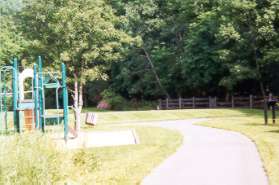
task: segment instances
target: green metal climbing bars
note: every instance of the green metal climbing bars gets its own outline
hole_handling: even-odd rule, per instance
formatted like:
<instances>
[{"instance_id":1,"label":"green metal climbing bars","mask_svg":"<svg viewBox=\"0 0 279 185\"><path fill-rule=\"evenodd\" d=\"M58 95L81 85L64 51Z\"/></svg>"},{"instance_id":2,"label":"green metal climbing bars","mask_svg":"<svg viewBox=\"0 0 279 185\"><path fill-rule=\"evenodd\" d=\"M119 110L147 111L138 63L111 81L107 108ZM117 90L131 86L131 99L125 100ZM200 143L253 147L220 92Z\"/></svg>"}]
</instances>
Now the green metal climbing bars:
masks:
<instances>
[{"instance_id":1,"label":"green metal climbing bars","mask_svg":"<svg viewBox=\"0 0 279 185\"><path fill-rule=\"evenodd\" d=\"M21 124L21 111L24 111L27 106L29 110L31 106L33 110L33 123L35 124L35 128L41 130L45 132L46 121L49 119L56 119L59 124L63 119L64 127L64 139L67 140L68 138L68 96L67 83L66 68L64 63L61 64L61 81L60 83L57 76L50 82L46 79L50 77L50 72L43 72L43 62L41 57L39 55L37 62L33 67L33 87L32 92L33 94L32 101L28 102L24 102L20 100L19 93L23 91L19 89L19 79L18 60L15 58L12 62L12 66L5 66L0 69L0 132L3 126L2 121L2 112L4 112L5 129L9 128L8 127L7 114L7 92L6 77L5 73L10 70L12 74L12 93L8 93L12 95L13 118L14 126L16 132L22 132L23 128ZM59 115L47 115L45 105L45 88L51 89L55 89L56 97L56 108L58 112L59 106L59 101L58 97L59 89L62 88L63 102L63 116ZM49 76L44 75L48 74Z\"/></svg>"}]
</instances>

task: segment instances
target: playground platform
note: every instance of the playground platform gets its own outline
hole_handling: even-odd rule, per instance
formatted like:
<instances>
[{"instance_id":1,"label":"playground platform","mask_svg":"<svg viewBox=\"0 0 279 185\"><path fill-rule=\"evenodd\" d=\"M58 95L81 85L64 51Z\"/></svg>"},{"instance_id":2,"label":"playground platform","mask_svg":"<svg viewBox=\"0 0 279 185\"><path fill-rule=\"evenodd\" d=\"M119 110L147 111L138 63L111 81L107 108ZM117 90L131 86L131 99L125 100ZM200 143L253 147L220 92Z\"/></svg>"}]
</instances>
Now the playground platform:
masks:
<instances>
[{"instance_id":1,"label":"playground platform","mask_svg":"<svg viewBox=\"0 0 279 185\"><path fill-rule=\"evenodd\" d=\"M59 147L62 146L66 148L67 149L76 149L85 148L102 147L113 146L128 145L132 145L139 144L139 140L135 130L131 129L127 130L113 131L94 131L80 132L77 138L71 138L70 136L66 144L63 137L63 134L56 134L52 135L52 137Z\"/></svg>"}]
</instances>

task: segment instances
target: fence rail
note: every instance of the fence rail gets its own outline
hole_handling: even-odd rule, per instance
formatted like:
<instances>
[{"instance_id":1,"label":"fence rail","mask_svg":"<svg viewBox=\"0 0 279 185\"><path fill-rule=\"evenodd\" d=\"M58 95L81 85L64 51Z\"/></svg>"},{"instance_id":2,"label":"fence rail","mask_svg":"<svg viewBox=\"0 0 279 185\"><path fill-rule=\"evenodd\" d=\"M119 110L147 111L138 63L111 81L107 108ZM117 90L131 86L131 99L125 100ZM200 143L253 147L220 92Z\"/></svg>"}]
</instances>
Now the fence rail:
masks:
<instances>
[{"instance_id":1,"label":"fence rail","mask_svg":"<svg viewBox=\"0 0 279 185\"><path fill-rule=\"evenodd\" d=\"M187 98L169 99L159 100L159 103L158 108L161 109L185 109L206 108L262 108L263 106L263 97L255 96L251 95L246 97L242 96L231 96L228 101L224 98L210 97L197 97ZM277 99L279 98L277 97L273 97Z\"/></svg>"}]
</instances>

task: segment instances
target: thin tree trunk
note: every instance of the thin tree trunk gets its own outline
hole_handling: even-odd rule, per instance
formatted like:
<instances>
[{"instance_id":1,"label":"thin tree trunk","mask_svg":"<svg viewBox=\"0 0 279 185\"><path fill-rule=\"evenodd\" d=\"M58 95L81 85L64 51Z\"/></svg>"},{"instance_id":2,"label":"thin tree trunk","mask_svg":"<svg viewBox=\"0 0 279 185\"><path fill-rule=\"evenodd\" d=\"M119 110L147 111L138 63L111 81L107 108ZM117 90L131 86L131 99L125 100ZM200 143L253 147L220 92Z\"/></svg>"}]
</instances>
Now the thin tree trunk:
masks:
<instances>
[{"instance_id":1,"label":"thin tree trunk","mask_svg":"<svg viewBox=\"0 0 279 185\"><path fill-rule=\"evenodd\" d=\"M230 96L230 94L228 90L226 91L225 100L227 102L229 102Z\"/></svg>"},{"instance_id":2,"label":"thin tree trunk","mask_svg":"<svg viewBox=\"0 0 279 185\"><path fill-rule=\"evenodd\" d=\"M79 109L82 109L83 105L83 86L80 82L79 89Z\"/></svg>"},{"instance_id":3,"label":"thin tree trunk","mask_svg":"<svg viewBox=\"0 0 279 185\"><path fill-rule=\"evenodd\" d=\"M257 50L258 49L254 48L254 54L256 66L257 71L258 75L257 74L260 87L260 90L263 97L264 109L264 124L267 125L268 123L268 108L266 96L265 90L263 82L263 78L261 72L260 66L258 61L257 58Z\"/></svg>"},{"instance_id":4,"label":"thin tree trunk","mask_svg":"<svg viewBox=\"0 0 279 185\"><path fill-rule=\"evenodd\" d=\"M268 123L268 111L266 95L263 81L263 77L261 72L261 68L258 59L258 53L256 37L257 34L254 32L252 32L251 36L251 41L253 49L254 60L256 65L257 75L260 87L260 90L263 97L264 109L264 124L267 125ZM250 30L253 30L252 23L250 26Z\"/></svg>"},{"instance_id":5,"label":"thin tree trunk","mask_svg":"<svg viewBox=\"0 0 279 185\"><path fill-rule=\"evenodd\" d=\"M149 54L146 50L145 48L142 48L146 57L148 62L149 62L151 69L154 75L159 86L163 92L166 96L168 98L170 97L168 93L165 88L164 88L158 75L155 68L153 63Z\"/></svg>"},{"instance_id":6,"label":"thin tree trunk","mask_svg":"<svg viewBox=\"0 0 279 185\"><path fill-rule=\"evenodd\" d=\"M266 126L268 123L268 109L266 95L263 82L261 80L260 82L260 87L263 98L264 108L264 122Z\"/></svg>"},{"instance_id":7,"label":"thin tree trunk","mask_svg":"<svg viewBox=\"0 0 279 185\"><path fill-rule=\"evenodd\" d=\"M75 130L77 134L78 134L80 130L81 120L81 113L79 103L80 105L79 101L80 97L79 88L78 80L78 76L75 72L74 75L74 109L75 125Z\"/></svg>"},{"instance_id":8,"label":"thin tree trunk","mask_svg":"<svg viewBox=\"0 0 279 185\"><path fill-rule=\"evenodd\" d=\"M80 82L79 89L79 97L78 112L78 118L77 122L79 126L78 128L78 132L80 130L81 120L81 113L83 106L83 87L81 83Z\"/></svg>"}]
</instances>

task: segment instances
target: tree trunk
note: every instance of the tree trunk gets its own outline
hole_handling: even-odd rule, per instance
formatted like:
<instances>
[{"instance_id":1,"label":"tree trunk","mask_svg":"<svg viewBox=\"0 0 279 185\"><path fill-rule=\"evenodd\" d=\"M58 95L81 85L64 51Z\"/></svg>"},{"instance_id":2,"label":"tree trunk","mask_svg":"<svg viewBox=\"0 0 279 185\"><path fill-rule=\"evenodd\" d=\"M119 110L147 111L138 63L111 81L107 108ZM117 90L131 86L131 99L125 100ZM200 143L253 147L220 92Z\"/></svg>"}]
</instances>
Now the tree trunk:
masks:
<instances>
[{"instance_id":1,"label":"tree trunk","mask_svg":"<svg viewBox=\"0 0 279 185\"><path fill-rule=\"evenodd\" d=\"M230 94L228 90L226 91L225 100L227 102L229 102L230 96Z\"/></svg>"},{"instance_id":2,"label":"tree trunk","mask_svg":"<svg viewBox=\"0 0 279 185\"><path fill-rule=\"evenodd\" d=\"M168 98L170 97L168 93L165 88L164 88L158 75L155 68L153 63L149 54L146 50L145 48L142 48L147 59L147 60L149 63L152 71L159 86L163 92L166 96Z\"/></svg>"},{"instance_id":3,"label":"tree trunk","mask_svg":"<svg viewBox=\"0 0 279 185\"><path fill-rule=\"evenodd\" d=\"M82 85L78 83L78 76L75 72L74 74L74 105L73 107L74 111L75 123L75 129L77 136L80 131L81 123L81 112L83 104L82 97Z\"/></svg>"},{"instance_id":4,"label":"tree trunk","mask_svg":"<svg viewBox=\"0 0 279 185\"><path fill-rule=\"evenodd\" d=\"M264 108L264 122L266 126L268 123L268 109L266 95L263 82L261 80L260 82L260 87L263 98Z\"/></svg>"},{"instance_id":5,"label":"tree trunk","mask_svg":"<svg viewBox=\"0 0 279 185\"><path fill-rule=\"evenodd\" d=\"M263 77L261 71L261 67L258 58L259 54L260 54L258 50L257 45L258 45L256 39L257 34L254 32L252 32L251 37L251 43L252 43L254 59L256 67L257 75L260 87L260 90L263 97L264 109L264 124L267 125L268 123L268 108L266 96L263 80ZM252 30L253 30L253 28L249 28ZM252 26L252 25L253 24L249 25Z\"/></svg>"},{"instance_id":6,"label":"tree trunk","mask_svg":"<svg viewBox=\"0 0 279 185\"><path fill-rule=\"evenodd\" d=\"M268 123L268 108L266 96L263 80L263 79L260 66L259 62L257 58L257 50L258 49L254 48L254 54L256 66L257 71L258 75L257 74L260 87L260 90L263 97L264 118L264 124L267 125Z\"/></svg>"}]
</instances>

